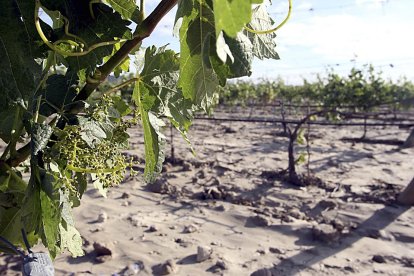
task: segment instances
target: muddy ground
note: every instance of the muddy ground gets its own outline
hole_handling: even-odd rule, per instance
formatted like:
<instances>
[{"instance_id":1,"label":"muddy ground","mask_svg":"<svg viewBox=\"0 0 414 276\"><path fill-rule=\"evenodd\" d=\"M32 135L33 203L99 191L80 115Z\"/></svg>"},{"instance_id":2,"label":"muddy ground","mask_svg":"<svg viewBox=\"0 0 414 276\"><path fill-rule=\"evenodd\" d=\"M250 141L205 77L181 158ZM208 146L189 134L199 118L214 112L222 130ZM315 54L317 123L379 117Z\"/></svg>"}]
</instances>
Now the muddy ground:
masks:
<instances>
[{"instance_id":1,"label":"muddy ground","mask_svg":"<svg viewBox=\"0 0 414 276\"><path fill-rule=\"evenodd\" d=\"M165 152L167 159L159 180L151 186L145 185L141 174L112 189L106 199L91 188L84 196L82 205L74 210L77 226L84 239L85 256L75 259L64 253L55 260L56 275L311 275L414 275L414 213L412 209L396 204L395 197L414 175L414 149L401 149L398 145L409 135L409 130L395 127L369 127L368 140L363 143L344 139L362 136L362 127L346 127L312 126L310 137L310 172L315 180L311 186L295 186L284 180L282 171L287 168L287 138L281 134L281 125L265 123L224 122L197 120L191 128L190 137L197 155L193 156L186 143L177 132L173 131L174 160L171 155L170 129L165 130L169 141ZM143 137L139 127L131 131L131 149L125 153L141 162L136 170L143 171ZM0 275L19 275L17 258L2 257L0 261ZM298 171L307 175L306 164L299 164ZM298 153L306 152L306 145L296 146Z\"/></svg>"}]
</instances>

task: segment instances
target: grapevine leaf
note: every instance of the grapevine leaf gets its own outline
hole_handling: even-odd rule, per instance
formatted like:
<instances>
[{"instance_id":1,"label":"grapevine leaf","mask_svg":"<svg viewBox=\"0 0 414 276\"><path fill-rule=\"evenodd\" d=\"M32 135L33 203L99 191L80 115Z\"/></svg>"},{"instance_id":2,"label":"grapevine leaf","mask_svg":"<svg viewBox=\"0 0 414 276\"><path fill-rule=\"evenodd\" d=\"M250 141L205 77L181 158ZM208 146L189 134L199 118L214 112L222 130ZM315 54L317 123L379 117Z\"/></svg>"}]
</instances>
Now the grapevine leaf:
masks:
<instances>
[{"instance_id":1,"label":"grapevine leaf","mask_svg":"<svg viewBox=\"0 0 414 276\"><path fill-rule=\"evenodd\" d=\"M246 35L240 32L235 38L226 37L226 42L234 56L234 62L230 63L228 62L229 67L231 72L228 78L234 78L246 76L251 76L251 66L253 59L253 46L251 42Z\"/></svg>"},{"instance_id":2,"label":"grapevine leaf","mask_svg":"<svg viewBox=\"0 0 414 276\"><path fill-rule=\"evenodd\" d=\"M53 132L52 127L48 125L44 124L35 123L33 127L32 128L32 138L31 142L32 144L32 153L35 157L38 153L38 152L43 150L46 146Z\"/></svg>"},{"instance_id":3,"label":"grapevine leaf","mask_svg":"<svg viewBox=\"0 0 414 276\"><path fill-rule=\"evenodd\" d=\"M145 171L144 169L145 180L148 182L153 182L157 174L161 172L162 166L164 159L164 152L163 148L165 143L164 142L165 138L160 131L159 128L163 123L161 120L157 119L154 114L145 109L145 107L142 103L141 98L141 91L145 91L146 89L141 82L138 81L134 88L134 100L139 109L141 116L141 120L144 132L145 156Z\"/></svg>"},{"instance_id":4,"label":"grapevine leaf","mask_svg":"<svg viewBox=\"0 0 414 276\"><path fill-rule=\"evenodd\" d=\"M114 105L113 103L113 107L110 108L116 110L111 112L114 113L118 113L115 115L110 116L115 119L120 119L118 118L123 117L131 113L132 111L130 107L121 97L117 96L113 96L112 98Z\"/></svg>"},{"instance_id":5,"label":"grapevine leaf","mask_svg":"<svg viewBox=\"0 0 414 276\"><path fill-rule=\"evenodd\" d=\"M68 224L66 228L64 227L60 224L59 227L61 238L61 248L64 249L66 248L72 255L72 257L77 257L85 255L81 247L82 245L82 239L80 234L77 229L73 226Z\"/></svg>"},{"instance_id":6,"label":"grapevine leaf","mask_svg":"<svg viewBox=\"0 0 414 276\"><path fill-rule=\"evenodd\" d=\"M144 66L140 74L141 79L145 86L144 93L142 101L144 107L152 112L157 116L166 116L181 134L191 147L191 144L187 136L188 129L191 124L193 106L191 101L184 98L182 91L177 88L178 73L179 67L179 61L176 53L171 50L167 50L165 46L158 49L155 47L149 47L145 53Z\"/></svg>"},{"instance_id":7,"label":"grapevine leaf","mask_svg":"<svg viewBox=\"0 0 414 276\"><path fill-rule=\"evenodd\" d=\"M89 1L43 0L42 3L48 10L54 11L58 11L67 18L70 26L68 30L70 34L75 35L83 40L86 49L98 43L110 41L114 41L114 39L132 39L132 33L128 26L131 22L123 19L119 13L114 13L112 8L102 3L94 3L92 6L92 13L89 7ZM70 57L65 57L58 55L65 65L71 70L77 72L82 70L89 74L95 70L96 66L102 63L104 57L112 55L113 45L109 45L96 48L91 52L80 57L76 56ZM54 38L52 42L59 41L64 41L68 39L65 30L65 26L54 30L53 35ZM60 43L64 49L70 51L66 43ZM73 36L71 39L76 40Z\"/></svg>"},{"instance_id":8,"label":"grapevine leaf","mask_svg":"<svg viewBox=\"0 0 414 276\"><path fill-rule=\"evenodd\" d=\"M39 194L40 202L40 214L39 227L36 231L40 234L43 243L47 248L52 258L55 258L57 254L61 252L61 243L59 227L62 218L59 193L61 184L52 172L50 172L40 167L32 161L31 171L32 169L31 182L40 188Z\"/></svg>"},{"instance_id":9,"label":"grapevine leaf","mask_svg":"<svg viewBox=\"0 0 414 276\"><path fill-rule=\"evenodd\" d=\"M165 148L166 138L160 130L165 127L164 121L156 117L152 112L148 112L148 119L150 126L152 145L155 155L155 163L153 163L153 167L148 171L147 178L147 182L153 182L156 176L161 172L163 163L165 158L165 151L164 153Z\"/></svg>"},{"instance_id":10,"label":"grapevine leaf","mask_svg":"<svg viewBox=\"0 0 414 276\"><path fill-rule=\"evenodd\" d=\"M9 172L11 176L11 180L9 183L9 191L15 193L23 193L25 192L27 188L27 184L22 178L22 174L18 170L11 168L7 171Z\"/></svg>"},{"instance_id":11,"label":"grapevine leaf","mask_svg":"<svg viewBox=\"0 0 414 276\"><path fill-rule=\"evenodd\" d=\"M72 257L76 257L84 255L84 253L81 247L82 245L82 240L80 234L75 227L72 212L72 205L70 201L70 198L67 192L66 193L60 190L60 204L62 207L61 211L62 218L62 222L59 226L61 238L60 237L61 243L61 250L67 248L72 255Z\"/></svg>"},{"instance_id":12,"label":"grapevine leaf","mask_svg":"<svg viewBox=\"0 0 414 276\"><path fill-rule=\"evenodd\" d=\"M263 34L257 34L246 31L244 31L251 41L253 45L253 51L254 55L260 59L268 58L271 59L279 59L279 56L275 50L276 44L274 41L276 34L275 33ZM259 5L253 9L252 19L248 26L250 28L256 30L267 30L271 29L274 22L269 15L266 9L265 5Z\"/></svg>"},{"instance_id":13,"label":"grapevine leaf","mask_svg":"<svg viewBox=\"0 0 414 276\"><path fill-rule=\"evenodd\" d=\"M26 196L23 202L22 208L22 220L26 231L29 232L38 231L39 221L41 221L41 215L42 213L40 195L40 188L36 185L29 185L26 192Z\"/></svg>"},{"instance_id":14,"label":"grapevine leaf","mask_svg":"<svg viewBox=\"0 0 414 276\"><path fill-rule=\"evenodd\" d=\"M139 10L135 3L135 0L107 0L107 2L111 5L114 10L121 14L122 18L125 19L129 20L133 20L137 23L140 23L135 20L139 18Z\"/></svg>"},{"instance_id":15,"label":"grapevine leaf","mask_svg":"<svg viewBox=\"0 0 414 276\"><path fill-rule=\"evenodd\" d=\"M147 83L150 83L153 78L157 76L166 76L177 73L179 69L178 56L174 51L166 49L166 45L157 49L155 46L153 46L146 49L145 53L144 62L144 66L140 74L141 78Z\"/></svg>"},{"instance_id":16,"label":"grapevine leaf","mask_svg":"<svg viewBox=\"0 0 414 276\"><path fill-rule=\"evenodd\" d=\"M188 130L192 123L194 106L190 100L184 98L181 90L177 89L176 85L178 77L178 72L171 75L167 78L160 76L153 78L154 87L159 87L159 95L152 110L154 110L158 112L161 111L163 112L158 114L166 116L180 133L186 141L192 148L191 143L187 136Z\"/></svg>"},{"instance_id":17,"label":"grapevine leaf","mask_svg":"<svg viewBox=\"0 0 414 276\"><path fill-rule=\"evenodd\" d=\"M9 208L14 206L15 205L15 201L13 195L9 194L11 193L6 193L2 192L1 194L0 192L0 208ZM2 179L4 177L3 175Z\"/></svg>"},{"instance_id":18,"label":"grapevine leaf","mask_svg":"<svg viewBox=\"0 0 414 276\"><path fill-rule=\"evenodd\" d=\"M79 195L80 196L75 199L77 200L72 199L73 205L73 207L78 207L80 204L80 199L84 193L86 191L88 182L87 183L86 175L81 173L76 173L76 186L77 184L76 190L78 191Z\"/></svg>"},{"instance_id":19,"label":"grapevine leaf","mask_svg":"<svg viewBox=\"0 0 414 276\"><path fill-rule=\"evenodd\" d=\"M218 76L219 78L219 83L221 86L225 86L228 78L232 75L230 70L230 66L227 64L222 62L218 56L213 56L210 56L210 62L212 66L212 67Z\"/></svg>"},{"instance_id":20,"label":"grapevine leaf","mask_svg":"<svg viewBox=\"0 0 414 276\"><path fill-rule=\"evenodd\" d=\"M234 58L232 53L224 38L223 32L220 32L217 38L216 46L217 50L217 54L221 61L224 63L227 61L227 55L231 60L231 62L234 62Z\"/></svg>"},{"instance_id":21,"label":"grapevine leaf","mask_svg":"<svg viewBox=\"0 0 414 276\"><path fill-rule=\"evenodd\" d=\"M223 36L224 43L225 46L232 54L233 59L227 59L224 64L222 58L214 55L210 56L210 61L215 71L220 79L220 83L223 87L226 83L227 79L242 77L251 75L251 67L253 59L253 47L250 40L248 39L246 35L241 32L239 32L236 37L237 38L232 38L226 35ZM217 53L221 52L217 49ZM217 42L217 47L220 45Z\"/></svg>"},{"instance_id":22,"label":"grapevine leaf","mask_svg":"<svg viewBox=\"0 0 414 276\"><path fill-rule=\"evenodd\" d=\"M74 222L71 209L72 205L69 200L69 197L68 192L64 192L61 190L59 190L60 201L61 211L61 216L63 221L68 225L74 225Z\"/></svg>"},{"instance_id":23,"label":"grapevine leaf","mask_svg":"<svg viewBox=\"0 0 414 276\"><path fill-rule=\"evenodd\" d=\"M237 33L242 30L245 25L251 21L252 5L253 1L247 0L214 0L213 3L214 10L215 24L217 35L223 30L228 36L232 37L236 37Z\"/></svg>"},{"instance_id":24,"label":"grapevine leaf","mask_svg":"<svg viewBox=\"0 0 414 276\"><path fill-rule=\"evenodd\" d=\"M302 164L306 161L306 157L305 153L301 153L297 159L295 160L295 164L300 165L298 164Z\"/></svg>"},{"instance_id":25,"label":"grapevine leaf","mask_svg":"<svg viewBox=\"0 0 414 276\"><path fill-rule=\"evenodd\" d=\"M304 145L306 142L305 133L304 129L300 129L297 135L297 136L296 140L299 145Z\"/></svg>"},{"instance_id":26,"label":"grapevine leaf","mask_svg":"<svg viewBox=\"0 0 414 276\"><path fill-rule=\"evenodd\" d=\"M36 89L36 84L40 77L41 71L41 66L34 61L34 49L32 48L33 42L25 27L26 22L21 20L21 14L18 6L15 1L1 1L0 17L2 21L1 23L3 27L0 30L0 96L2 100L0 102L0 110L5 110L11 103L16 103L26 108L30 97Z\"/></svg>"},{"instance_id":27,"label":"grapevine leaf","mask_svg":"<svg viewBox=\"0 0 414 276\"><path fill-rule=\"evenodd\" d=\"M72 72L68 72L64 75L55 74L50 76L46 82L46 88L40 92L42 99L40 108L39 113L47 117L54 113L62 113L66 109L68 105L72 103L77 94L76 90L78 83L78 79L76 75Z\"/></svg>"},{"instance_id":28,"label":"grapevine leaf","mask_svg":"<svg viewBox=\"0 0 414 276\"><path fill-rule=\"evenodd\" d=\"M21 18L24 24L25 31L26 31L28 36L30 37L30 41L26 41L27 45L27 49L29 50L32 57L41 58L45 58L49 49L48 47L44 45L36 29L34 22L35 22L34 12L35 5L35 1L18 0L8 1L11 2L15 2L14 4L18 8L21 15ZM42 27L45 31L47 33L51 32L51 28L45 23L40 19L39 20Z\"/></svg>"},{"instance_id":29,"label":"grapevine leaf","mask_svg":"<svg viewBox=\"0 0 414 276\"><path fill-rule=\"evenodd\" d=\"M102 127L102 123L94 120L90 118L87 118L79 116L78 118L79 124L81 128L81 138L87 143L89 147L94 148L96 144L101 142L102 140L108 138L107 133Z\"/></svg>"},{"instance_id":30,"label":"grapevine leaf","mask_svg":"<svg viewBox=\"0 0 414 276\"><path fill-rule=\"evenodd\" d=\"M4 192L8 189L11 176L11 174L6 172L5 174L1 174L0 177L0 192Z\"/></svg>"},{"instance_id":31,"label":"grapevine leaf","mask_svg":"<svg viewBox=\"0 0 414 276\"><path fill-rule=\"evenodd\" d=\"M40 191L40 198L42 214L41 217L42 220L41 225L41 230L42 240L45 245L48 249L51 256L53 259L60 251L59 240L60 234L59 227L61 216L58 202L51 199L44 191Z\"/></svg>"},{"instance_id":32,"label":"grapevine leaf","mask_svg":"<svg viewBox=\"0 0 414 276\"><path fill-rule=\"evenodd\" d=\"M94 188L97 189L100 194L105 198L107 198L107 190L108 190L96 175L97 174L93 173L91 174L91 178L93 182Z\"/></svg>"},{"instance_id":33,"label":"grapevine leaf","mask_svg":"<svg viewBox=\"0 0 414 276\"><path fill-rule=\"evenodd\" d=\"M211 44L215 45L216 43L213 11L207 4L196 1L180 1L177 13L177 19L182 18L180 33L180 46L181 50L180 65L180 76L178 82L178 86L182 89L184 97L192 100L194 104L208 111L213 103L213 95L219 83L219 79L212 67L210 62L209 57L215 47L211 47Z\"/></svg>"},{"instance_id":34,"label":"grapevine leaf","mask_svg":"<svg viewBox=\"0 0 414 276\"><path fill-rule=\"evenodd\" d=\"M105 41L112 41L117 38L127 39L131 39L132 35L131 31L127 26L129 22L121 19L119 15L115 13L103 13L98 16L96 21L89 25L83 25L79 35L81 37L85 40L88 45L93 45ZM82 56L81 58L77 57L67 57L68 66L70 70L78 71L85 68L87 72L91 73L97 65L102 63L104 57L112 55L114 46L110 45L97 48L90 53Z\"/></svg>"},{"instance_id":35,"label":"grapevine leaf","mask_svg":"<svg viewBox=\"0 0 414 276\"><path fill-rule=\"evenodd\" d=\"M20 135L19 130L23 128L23 109L19 106L13 105L9 107L9 108L2 112L0 112L0 137L4 142L8 143L13 140L16 142Z\"/></svg>"},{"instance_id":36,"label":"grapevine leaf","mask_svg":"<svg viewBox=\"0 0 414 276\"><path fill-rule=\"evenodd\" d=\"M15 207L9 208L4 208L0 206L0 235L8 240L13 243L17 243L22 239L20 238L21 234L20 229L22 229L21 214L21 209Z\"/></svg>"}]
</instances>

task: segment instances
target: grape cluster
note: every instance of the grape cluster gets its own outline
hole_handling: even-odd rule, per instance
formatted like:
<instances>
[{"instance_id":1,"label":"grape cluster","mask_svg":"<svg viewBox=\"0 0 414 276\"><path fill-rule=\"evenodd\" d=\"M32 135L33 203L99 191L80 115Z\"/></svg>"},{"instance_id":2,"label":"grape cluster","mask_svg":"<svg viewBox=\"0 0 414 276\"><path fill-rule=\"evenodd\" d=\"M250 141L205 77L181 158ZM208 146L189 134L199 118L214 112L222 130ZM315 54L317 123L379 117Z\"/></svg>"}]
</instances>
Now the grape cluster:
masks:
<instances>
[{"instance_id":1,"label":"grape cluster","mask_svg":"<svg viewBox=\"0 0 414 276\"><path fill-rule=\"evenodd\" d=\"M61 179L67 188L74 192L79 183L77 178L72 176L76 174L84 179L89 175L94 175L104 189L119 184L123 181L128 170L134 175L132 168L134 164L132 160L129 160L121 153L127 144L128 134L125 132L135 123L135 119L129 120L124 120L120 118L112 122L113 128L110 135L103 139L97 139L92 145L86 141L82 135L84 129L79 125L68 125L62 130L54 130L58 139L51 150L49 151L49 155L53 155L52 160L58 160L57 162L61 172ZM112 103L110 97L103 97L99 103L90 108L85 116L90 120L97 122L102 122L108 119L108 110Z\"/></svg>"}]
</instances>

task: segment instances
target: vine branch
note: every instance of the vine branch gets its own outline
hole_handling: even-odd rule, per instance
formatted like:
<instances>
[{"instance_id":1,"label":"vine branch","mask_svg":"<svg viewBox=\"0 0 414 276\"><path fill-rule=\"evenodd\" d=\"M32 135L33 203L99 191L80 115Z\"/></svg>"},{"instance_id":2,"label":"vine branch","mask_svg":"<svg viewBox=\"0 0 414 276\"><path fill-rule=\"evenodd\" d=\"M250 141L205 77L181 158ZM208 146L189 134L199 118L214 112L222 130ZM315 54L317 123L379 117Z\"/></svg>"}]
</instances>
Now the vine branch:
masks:
<instances>
[{"instance_id":1,"label":"vine branch","mask_svg":"<svg viewBox=\"0 0 414 276\"><path fill-rule=\"evenodd\" d=\"M83 101L87 99L90 95L107 77L119 64L121 64L131 51L135 48L140 45L145 38L149 37L154 30L157 25L164 16L177 4L178 0L162 0L159 4L145 20L138 26L133 39L126 42L120 48L107 62L97 69L98 74L93 76L95 77L92 80L88 79L86 84L76 97L74 101Z\"/></svg>"}]
</instances>

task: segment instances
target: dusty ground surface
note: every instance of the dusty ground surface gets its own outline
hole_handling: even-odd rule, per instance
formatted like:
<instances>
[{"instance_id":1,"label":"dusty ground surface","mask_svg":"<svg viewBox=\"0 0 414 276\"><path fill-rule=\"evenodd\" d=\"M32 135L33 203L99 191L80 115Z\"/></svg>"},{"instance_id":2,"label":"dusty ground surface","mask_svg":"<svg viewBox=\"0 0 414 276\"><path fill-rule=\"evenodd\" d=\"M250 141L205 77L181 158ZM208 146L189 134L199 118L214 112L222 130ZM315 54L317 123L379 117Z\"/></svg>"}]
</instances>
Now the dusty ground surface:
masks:
<instances>
[{"instance_id":1,"label":"dusty ground surface","mask_svg":"<svg viewBox=\"0 0 414 276\"><path fill-rule=\"evenodd\" d=\"M106 199L91 188L84 196L81 206L74 211L78 228L84 239L85 256L73 260L67 253L55 259L56 275L182 275L414 275L414 213L412 209L401 207L394 203L395 195L410 181L414 173L414 149L400 149L395 145L380 143L352 143L340 139L361 136L361 127L312 127L310 171L322 180L313 186L297 187L283 181L276 172L287 167L287 138L280 135L281 129L279 125L260 123L197 121L189 132L198 156L193 156L178 134L174 132L175 164L171 159L169 144L165 152L170 161L165 163L163 173L155 185L150 188L138 176L111 190ZM368 133L369 139L382 141L397 140L402 141L410 134L407 129L371 127ZM142 133L138 128L131 131L132 141L128 154L141 161L143 157ZM16 259L2 257L0 267L5 270L0 275L16 275ZM299 165L299 171L305 173L305 165ZM304 146L298 146L297 151L305 151Z\"/></svg>"}]
</instances>

